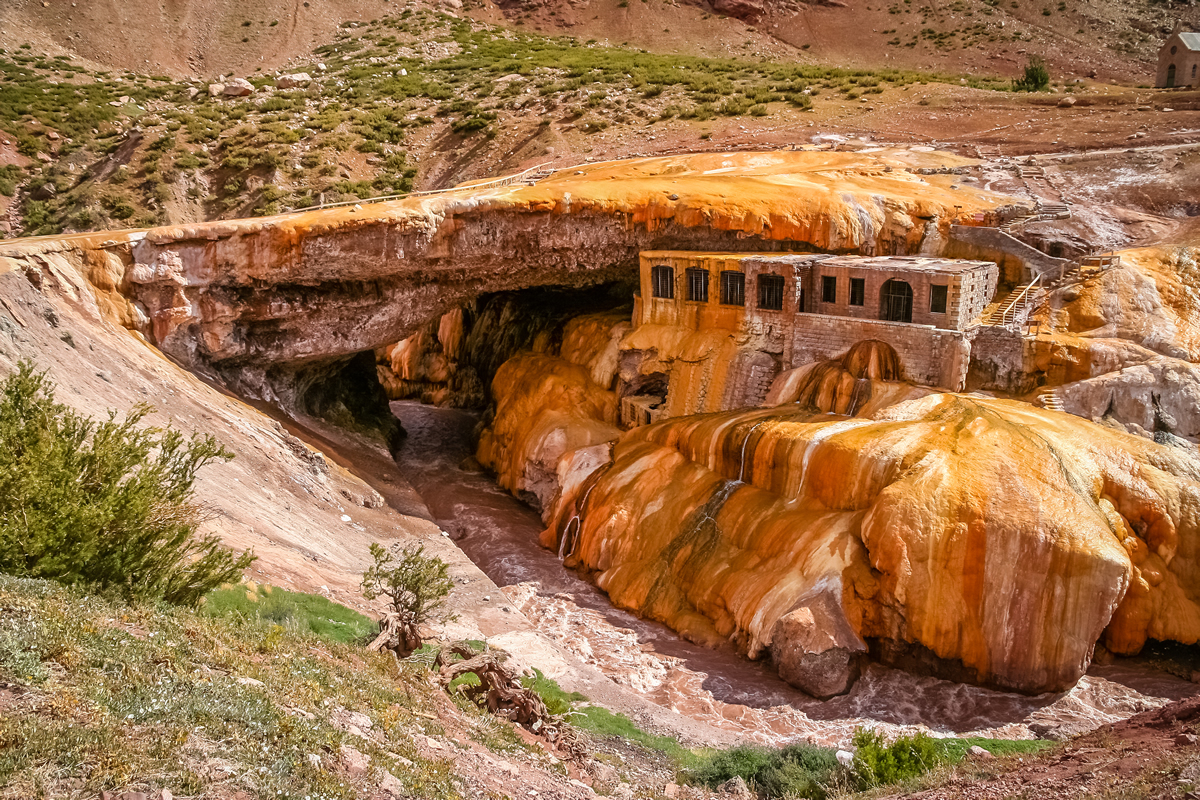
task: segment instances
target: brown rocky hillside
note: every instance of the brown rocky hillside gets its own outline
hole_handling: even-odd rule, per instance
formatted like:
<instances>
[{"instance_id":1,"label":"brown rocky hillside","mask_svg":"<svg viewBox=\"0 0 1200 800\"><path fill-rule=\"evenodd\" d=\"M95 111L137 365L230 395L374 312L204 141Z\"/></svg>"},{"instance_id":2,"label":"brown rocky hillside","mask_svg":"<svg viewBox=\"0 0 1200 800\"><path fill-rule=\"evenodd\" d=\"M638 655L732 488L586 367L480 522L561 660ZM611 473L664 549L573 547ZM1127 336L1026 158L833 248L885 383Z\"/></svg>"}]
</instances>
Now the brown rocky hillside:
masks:
<instances>
[{"instance_id":1,"label":"brown rocky hillside","mask_svg":"<svg viewBox=\"0 0 1200 800\"><path fill-rule=\"evenodd\" d=\"M0 6L0 42L15 47L28 43L36 51L142 72L199 77L277 69L335 37L340 23L370 20L415 4L531 31L564 34L664 52L794 61L852 67L951 70L979 74L1011 75L1020 71L1031 53L1044 56L1062 77L1090 77L1136 84L1149 82L1158 44L1178 19L1200 24L1200 5L1154 0L734 0L436 0L408 3L397 0L196 0L151 0L50 2L14 0Z\"/></svg>"}]
</instances>

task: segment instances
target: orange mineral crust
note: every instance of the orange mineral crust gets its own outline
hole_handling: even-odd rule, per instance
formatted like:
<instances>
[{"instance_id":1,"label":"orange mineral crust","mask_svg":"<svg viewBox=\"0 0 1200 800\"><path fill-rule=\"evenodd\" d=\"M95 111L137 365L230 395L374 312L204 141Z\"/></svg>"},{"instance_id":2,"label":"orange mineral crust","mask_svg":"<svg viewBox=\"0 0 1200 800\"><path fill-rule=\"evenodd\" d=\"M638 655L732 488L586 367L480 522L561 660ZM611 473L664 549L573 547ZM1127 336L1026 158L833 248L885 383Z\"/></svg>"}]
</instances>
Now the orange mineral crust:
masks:
<instances>
[{"instance_id":1,"label":"orange mineral crust","mask_svg":"<svg viewBox=\"0 0 1200 800\"><path fill-rule=\"evenodd\" d=\"M626 433L614 448L613 461L561 499L551 523L569 563L592 571L615 604L659 620L698 642L731 639L752 658L771 650L777 661L796 664L797 686L815 685L804 669L805 659L840 652L846 670L869 643L885 658L918 658L976 682L1029 692L1065 689L1084 674L1098 640L1117 653L1136 653L1149 638L1194 644L1200 636L1196 519L1200 497L1197 468L1187 454L1077 418L1012 401L937 393L891 407L867 419L835 419L783 407L670 420Z\"/></svg>"}]
</instances>

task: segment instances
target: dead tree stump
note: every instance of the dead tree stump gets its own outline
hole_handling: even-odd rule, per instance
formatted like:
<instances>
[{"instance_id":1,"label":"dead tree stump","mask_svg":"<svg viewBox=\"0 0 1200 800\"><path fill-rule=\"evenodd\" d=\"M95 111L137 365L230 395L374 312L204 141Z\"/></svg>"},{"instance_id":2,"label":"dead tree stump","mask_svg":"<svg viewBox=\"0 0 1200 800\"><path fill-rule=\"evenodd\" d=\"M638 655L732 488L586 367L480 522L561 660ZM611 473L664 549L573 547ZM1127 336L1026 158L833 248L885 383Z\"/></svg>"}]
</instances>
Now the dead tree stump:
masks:
<instances>
[{"instance_id":1,"label":"dead tree stump","mask_svg":"<svg viewBox=\"0 0 1200 800\"><path fill-rule=\"evenodd\" d=\"M523 726L536 733L543 732L554 720L539 695L521 685L518 675L502 664L507 655L500 651L491 650L476 654L472 648L464 643L457 643L446 647L438 654L439 680L444 689L456 678L473 673L479 680L479 685L461 687L467 697L490 712ZM463 660L450 663L450 655L460 655Z\"/></svg>"},{"instance_id":2,"label":"dead tree stump","mask_svg":"<svg viewBox=\"0 0 1200 800\"><path fill-rule=\"evenodd\" d=\"M418 632L417 627L410 622L405 620L397 612L389 612L380 621L380 633L368 646L369 650L382 652L386 651L391 652L399 659L403 659L409 656L422 645L422 639Z\"/></svg>"}]
</instances>

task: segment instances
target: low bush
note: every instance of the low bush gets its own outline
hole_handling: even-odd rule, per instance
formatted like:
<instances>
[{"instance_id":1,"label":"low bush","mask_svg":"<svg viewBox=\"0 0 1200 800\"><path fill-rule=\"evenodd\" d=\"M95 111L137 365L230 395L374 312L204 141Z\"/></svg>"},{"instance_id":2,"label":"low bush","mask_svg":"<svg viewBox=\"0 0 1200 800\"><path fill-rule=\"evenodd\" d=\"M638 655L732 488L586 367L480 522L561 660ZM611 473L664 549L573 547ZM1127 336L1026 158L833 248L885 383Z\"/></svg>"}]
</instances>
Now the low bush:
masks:
<instances>
[{"instance_id":1,"label":"low bush","mask_svg":"<svg viewBox=\"0 0 1200 800\"><path fill-rule=\"evenodd\" d=\"M1018 91L1035 92L1045 91L1048 87L1050 82L1050 75L1044 60L1037 56L1030 56L1022 78L1014 80L1014 89Z\"/></svg>"},{"instance_id":2,"label":"low bush","mask_svg":"<svg viewBox=\"0 0 1200 800\"><path fill-rule=\"evenodd\" d=\"M741 746L710 754L689 772L690 779L715 789L734 777L740 777L752 788L769 798L809 798L813 800L825 800L837 776L845 772L838 762L834 750L805 744L794 744L780 750L754 746Z\"/></svg>"},{"instance_id":3,"label":"low bush","mask_svg":"<svg viewBox=\"0 0 1200 800\"><path fill-rule=\"evenodd\" d=\"M861 727L855 734L853 740L855 751L853 766L859 787L864 790L884 785L898 783L922 775L944 761L944 755L936 740L924 733L900 737L888 744L880 732Z\"/></svg>"},{"instance_id":4,"label":"low bush","mask_svg":"<svg viewBox=\"0 0 1200 800\"><path fill-rule=\"evenodd\" d=\"M142 426L151 408L138 405L121 421L112 414L100 423L54 402L53 387L29 362L22 362L0 387L0 571L20 576L48 578L67 584L84 584L131 599L160 599L177 604L196 604L203 595L221 584L236 581L254 558L250 553L235 555L221 546L216 536L196 537L205 512L193 499L193 485L198 471L207 464L232 457L213 437L184 437L179 431Z\"/></svg>"}]
</instances>

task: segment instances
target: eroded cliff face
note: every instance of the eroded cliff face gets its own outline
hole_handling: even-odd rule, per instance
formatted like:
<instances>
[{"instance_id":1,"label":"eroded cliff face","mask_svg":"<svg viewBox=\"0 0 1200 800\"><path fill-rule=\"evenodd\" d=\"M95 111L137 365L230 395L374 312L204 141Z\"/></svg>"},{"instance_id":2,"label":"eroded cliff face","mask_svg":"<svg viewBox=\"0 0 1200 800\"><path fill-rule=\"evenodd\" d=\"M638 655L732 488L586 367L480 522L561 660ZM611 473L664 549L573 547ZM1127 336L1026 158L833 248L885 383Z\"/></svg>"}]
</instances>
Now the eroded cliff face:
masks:
<instances>
[{"instance_id":1,"label":"eroded cliff face","mask_svg":"<svg viewBox=\"0 0 1200 800\"><path fill-rule=\"evenodd\" d=\"M1200 635L1196 516L1200 492L1198 465L1177 451L1084 421L1015 402L954 395L935 395L897 405L868 419L834 419L787 407L672 420L626 433L614 447L612 463L564 491L545 538L559 544L567 564L591 571L615 604L662 621L698 642L732 639L751 658L773 651L778 661L791 660L785 678L819 695L844 690L864 650L893 663L915 663L958 678L1028 692L1064 689L1083 675L1098 639L1116 653L1136 653L1148 638L1194 643Z\"/></svg>"},{"instance_id":2,"label":"eroded cliff face","mask_svg":"<svg viewBox=\"0 0 1200 800\"><path fill-rule=\"evenodd\" d=\"M623 309L614 313L616 318L629 322L629 306L635 287L626 281L578 291L545 288L485 296L463 308L455 309L429 322L412 336L378 351L379 379L392 399L416 399L429 404L461 408L482 408L491 401L491 384L502 364L520 352L564 354L570 360L581 345L579 336L588 332L576 320L598 310Z\"/></svg>"},{"instance_id":3,"label":"eroded cliff face","mask_svg":"<svg viewBox=\"0 0 1200 800\"><path fill-rule=\"evenodd\" d=\"M620 336L629 327L627 313L615 312L578 316L566 324L560 345L551 352L529 352L514 356L500 367L492 386L494 410L490 424L481 433L476 455L480 463L495 474L500 485L540 510L548 510L560 491L559 465L567 455L601 446L597 455L606 460L608 449L602 446L618 438L616 378ZM602 462L589 462L592 470Z\"/></svg>"},{"instance_id":4,"label":"eroded cliff face","mask_svg":"<svg viewBox=\"0 0 1200 800\"><path fill-rule=\"evenodd\" d=\"M161 228L132 236L132 259L121 280L122 290L145 309L147 333L160 347L188 363L271 364L340 357L400 341L426 322L484 293L544 285L587 286L629 273L639 251L662 246L771 251L783 244L836 252L915 253L930 239L942 240L955 218L994 213L1010 199L964 186L952 189L953 175L916 175L915 168L957 164L962 160L948 154L883 151L867 154L807 152L704 154L582 165L531 185L485 188L353 208L328 209L269 218Z\"/></svg>"}]
</instances>

